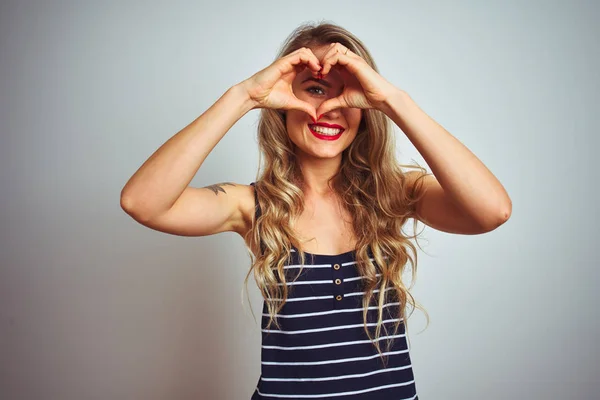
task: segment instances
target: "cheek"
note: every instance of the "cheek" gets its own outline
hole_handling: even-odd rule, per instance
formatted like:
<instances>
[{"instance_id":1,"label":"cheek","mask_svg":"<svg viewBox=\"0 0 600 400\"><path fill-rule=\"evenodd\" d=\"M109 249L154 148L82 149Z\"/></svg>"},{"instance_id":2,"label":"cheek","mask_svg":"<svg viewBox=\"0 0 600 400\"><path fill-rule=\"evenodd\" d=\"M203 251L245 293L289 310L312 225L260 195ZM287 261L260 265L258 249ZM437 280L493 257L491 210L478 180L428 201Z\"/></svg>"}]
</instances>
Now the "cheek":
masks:
<instances>
[{"instance_id":1,"label":"cheek","mask_svg":"<svg viewBox=\"0 0 600 400\"><path fill-rule=\"evenodd\" d=\"M298 134L299 129L301 131L303 127L307 122L310 117L302 111L294 110L287 110L286 115L286 127L289 133L293 135Z\"/></svg>"},{"instance_id":2,"label":"cheek","mask_svg":"<svg viewBox=\"0 0 600 400\"><path fill-rule=\"evenodd\" d=\"M362 115L362 109L352 108L350 109L344 109L344 115L346 119L351 126L358 127L361 121Z\"/></svg>"}]
</instances>

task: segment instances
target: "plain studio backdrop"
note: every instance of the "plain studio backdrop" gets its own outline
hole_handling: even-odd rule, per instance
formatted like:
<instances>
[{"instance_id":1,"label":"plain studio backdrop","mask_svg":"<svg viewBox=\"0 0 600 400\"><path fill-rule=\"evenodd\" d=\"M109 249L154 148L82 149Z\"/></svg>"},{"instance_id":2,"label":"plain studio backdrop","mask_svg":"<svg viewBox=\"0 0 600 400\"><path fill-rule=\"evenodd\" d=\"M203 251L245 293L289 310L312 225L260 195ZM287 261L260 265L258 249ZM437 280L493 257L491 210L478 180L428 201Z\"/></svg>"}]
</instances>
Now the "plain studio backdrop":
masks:
<instances>
[{"instance_id":1,"label":"plain studio backdrop","mask_svg":"<svg viewBox=\"0 0 600 400\"><path fill-rule=\"evenodd\" d=\"M384 78L409 93L422 108L477 155L506 187L514 205L511 219L492 233L474 236L448 234L425 227L419 241L418 276L413 294L431 315L428 329L419 310L409 320L412 361L421 399L596 399L600 390L598 284L598 184L599 46L599 5L591 1L478 1L296 2L74 2L13 0L0 4L0 236L0 398L10 400L249 399L260 375L260 318L262 299L253 279L249 280L249 304L242 283L251 262L241 238L234 233L192 238L164 234L139 225L120 208L120 191L134 172L163 143L210 107L228 88L269 65L285 37L304 21L328 20L352 31L369 47ZM248 184L256 179L259 157L256 134L258 109L242 117L216 146L190 184L199 187L225 181ZM425 162L397 126L397 153L402 163Z\"/></svg>"}]
</instances>

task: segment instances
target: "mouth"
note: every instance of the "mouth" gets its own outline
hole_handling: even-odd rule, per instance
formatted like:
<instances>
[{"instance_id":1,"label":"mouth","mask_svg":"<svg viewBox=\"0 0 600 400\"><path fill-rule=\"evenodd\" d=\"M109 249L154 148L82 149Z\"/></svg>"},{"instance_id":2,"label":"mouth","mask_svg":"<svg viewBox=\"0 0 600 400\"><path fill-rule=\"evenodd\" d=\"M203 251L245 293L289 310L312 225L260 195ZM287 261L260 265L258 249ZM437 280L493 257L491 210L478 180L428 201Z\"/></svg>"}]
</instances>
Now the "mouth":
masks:
<instances>
[{"instance_id":1,"label":"mouth","mask_svg":"<svg viewBox=\"0 0 600 400\"><path fill-rule=\"evenodd\" d=\"M345 129L338 125L331 125L323 126L326 124L308 124L308 128L313 135L319 139L324 140L330 140L328 141L336 140L340 138Z\"/></svg>"}]
</instances>

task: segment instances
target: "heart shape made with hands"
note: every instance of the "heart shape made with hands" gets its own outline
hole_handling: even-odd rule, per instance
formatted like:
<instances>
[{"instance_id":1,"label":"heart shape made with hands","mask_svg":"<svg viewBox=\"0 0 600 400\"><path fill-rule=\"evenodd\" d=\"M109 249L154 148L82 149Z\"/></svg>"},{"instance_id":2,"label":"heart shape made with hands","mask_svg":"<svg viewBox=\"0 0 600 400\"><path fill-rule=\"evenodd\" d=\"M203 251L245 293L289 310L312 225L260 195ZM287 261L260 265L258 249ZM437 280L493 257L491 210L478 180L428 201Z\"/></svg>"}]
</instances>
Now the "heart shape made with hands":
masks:
<instances>
[{"instance_id":1,"label":"heart shape made with hands","mask_svg":"<svg viewBox=\"0 0 600 400\"><path fill-rule=\"evenodd\" d=\"M302 81L311 77L328 93L337 92L337 97L330 94L322 101L317 109L309 102L299 99L292 89L288 94L293 98L292 102L295 103L295 109L300 109L310 115L315 122L325 113L334 109L348 107L362 108L361 104L369 108L368 103L360 101L362 89L356 78L342 66L338 65L330 66L328 75L323 75L319 72L317 73L305 64L296 65L294 76L288 76L286 80L291 86L296 77L308 70L308 74L302 75ZM312 115L318 116L315 120Z\"/></svg>"},{"instance_id":2,"label":"heart shape made with hands","mask_svg":"<svg viewBox=\"0 0 600 400\"><path fill-rule=\"evenodd\" d=\"M266 74L258 79L258 91L262 80L267 86L272 85L268 95L272 108L301 110L309 114L314 121L318 120L322 115L332 110L340 108L357 108L361 109L378 108L385 106L385 101L398 90L374 70L364 59L338 43L333 43L323 52L319 50L320 59L307 55L305 47L279 60L277 69L273 69L276 73ZM341 92L334 97L330 96L321 102L317 108L308 102L299 99L294 92L297 76L309 67L313 80L325 79L330 76L328 80L336 89L340 88ZM278 82L270 82L276 79L274 75L279 75ZM324 83L320 82L323 86L328 87Z\"/></svg>"},{"instance_id":3,"label":"heart shape made with hands","mask_svg":"<svg viewBox=\"0 0 600 400\"><path fill-rule=\"evenodd\" d=\"M318 119L324 114L335 109L342 108L351 108L368 109L373 107L366 99L363 88L356 77L342 65L336 64L332 66L327 75L319 74L320 78L326 80L327 76L337 75L342 82L340 93L336 96L327 99L321 103L317 110L317 117Z\"/></svg>"},{"instance_id":4,"label":"heart shape made with hands","mask_svg":"<svg viewBox=\"0 0 600 400\"><path fill-rule=\"evenodd\" d=\"M341 92L337 96L328 98L321 103L316 111L318 120L324 114L332 110L340 108L379 109L384 106L386 99L397 89L376 71L361 57L357 55L339 43L332 43L319 61L321 68L318 73L310 72L319 79L324 79L329 76L333 77L328 81L336 81L341 84Z\"/></svg>"}]
</instances>

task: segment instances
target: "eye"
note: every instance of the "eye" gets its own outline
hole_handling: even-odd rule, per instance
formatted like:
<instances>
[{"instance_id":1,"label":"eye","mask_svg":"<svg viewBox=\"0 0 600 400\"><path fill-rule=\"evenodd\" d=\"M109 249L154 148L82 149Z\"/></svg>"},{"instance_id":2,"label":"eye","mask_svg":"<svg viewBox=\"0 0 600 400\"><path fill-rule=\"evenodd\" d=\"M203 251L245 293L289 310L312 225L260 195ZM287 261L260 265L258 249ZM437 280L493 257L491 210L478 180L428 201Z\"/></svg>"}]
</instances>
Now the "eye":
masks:
<instances>
[{"instance_id":1,"label":"eye","mask_svg":"<svg viewBox=\"0 0 600 400\"><path fill-rule=\"evenodd\" d=\"M325 95L325 93L324 89L319 86L312 86L305 89L310 93L311 93L319 95ZM311 91L314 89L317 89L315 90L322 92L320 93Z\"/></svg>"}]
</instances>

